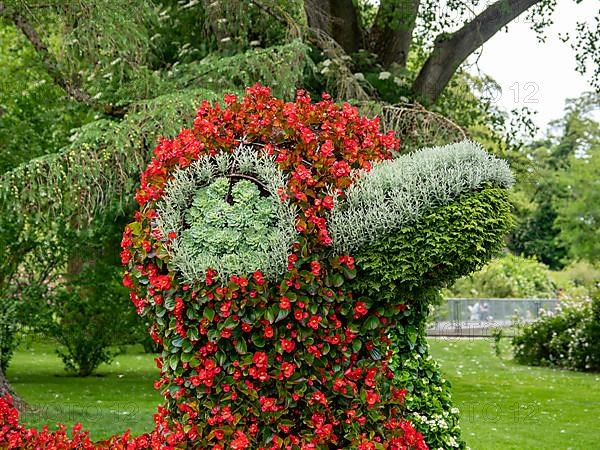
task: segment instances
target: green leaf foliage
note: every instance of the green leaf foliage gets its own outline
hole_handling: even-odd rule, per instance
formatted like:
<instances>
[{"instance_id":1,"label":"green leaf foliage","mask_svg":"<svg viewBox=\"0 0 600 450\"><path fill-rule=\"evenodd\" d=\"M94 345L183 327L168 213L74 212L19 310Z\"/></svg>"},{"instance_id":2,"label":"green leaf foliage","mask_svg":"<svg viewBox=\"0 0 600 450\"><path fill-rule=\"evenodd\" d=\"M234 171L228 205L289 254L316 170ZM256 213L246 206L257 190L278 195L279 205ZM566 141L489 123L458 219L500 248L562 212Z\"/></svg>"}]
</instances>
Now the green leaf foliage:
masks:
<instances>
[{"instance_id":1,"label":"green leaf foliage","mask_svg":"<svg viewBox=\"0 0 600 450\"><path fill-rule=\"evenodd\" d=\"M57 153L34 159L4 174L0 179L0 207L7 218L18 219L23 212L46 222L58 219L68 222L86 222L111 206L125 207L133 192L136 177L151 155L151 150L157 137L175 133L180 129L181 121L188 123L193 120L195 108L201 99L217 99L216 93L204 90L194 90L183 93L168 94L146 102L136 104L121 123L105 119L93 122L79 129L74 135L71 143Z\"/></svg>"},{"instance_id":2,"label":"green leaf foliage","mask_svg":"<svg viewBox=\"0 0 600 450\"><path fill-rule=\"evenodd\" d=\"M51 153L68 144L68 139L73 129L79 127L91 118L86 106L65 99L63 91L55 84L44 68L39 57L20 32L0 21L0 174L12 169L22 163L36 157Z\"/></svg>"},{"instance_id":3,"label":"green leaf foliage","mask_svg":"<svg viewBox=\"0 0 600 450\"><path fill-rule=\"evenodd\" d=\"M423 433L430 448L450 448L452 442L456 442L457 448L465 448L458 423L458 410L452 407L449 382L443 377L437 365L429 356L429 347L425 338L425 327L430 305L439 301L439 289L451 283L458 278L478 269L502 247L503 237L513 223L507 191L497 188L486 188L481 191L465 194L452 203L429 211L409 227L405 227L361 249L356 256L358 272L351 285L354 292L358 292L357 299L376 304L403 305L404 311L390 334L395 351L392 363L399 382L407 388L406 405L414 424Z\"/></svg>"},{"instance_id":4,"label":"green leaf foliage","mask_svg":"<svg viewBox=\"0 0 600 450\"><path fill-rule=\"evenodd\" d=\"M403 228L361 249L356 256L356 261L360 271L353 284L364 292L372 292L401 299L417 289L441 289L457 279L478 269L500 249L503 243L503 237L513 223L507 191L497 188L486 188L481 191L459 197L455 202L432 210L426 213L412 226ZM379 253L395 257L381 257Z\"/></svg>"},{"instance_id":5,"label":"green leaf foliage","mask_svg":"<svg viewBox=\"0 0 600 450\"><path fill-rule=\"evenodd\" d=\"M522 298L552 298L556 296L556 287L552 279L551 273L548 267L532 258L527 258L508 254L494 260L477 272L456 282L449 291L451 296L460 297Z\"/></svg>"}]
</instances>

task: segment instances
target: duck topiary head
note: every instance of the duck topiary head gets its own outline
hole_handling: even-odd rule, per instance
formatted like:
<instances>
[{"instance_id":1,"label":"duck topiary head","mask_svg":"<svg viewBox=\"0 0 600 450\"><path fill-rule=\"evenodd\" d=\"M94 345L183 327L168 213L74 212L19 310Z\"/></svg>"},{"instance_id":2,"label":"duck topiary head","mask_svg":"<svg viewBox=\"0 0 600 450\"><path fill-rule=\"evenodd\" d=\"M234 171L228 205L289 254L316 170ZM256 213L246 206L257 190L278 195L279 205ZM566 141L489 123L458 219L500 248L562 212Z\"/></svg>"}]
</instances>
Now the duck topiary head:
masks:
<instances>
[{"instance_id":1,"label":"duck topiary head","mask_svg":"<svg viewBox=\"0 0 600 450\"><path fill-rule=\"evenodd\" d=\"M314 105L303 91L292 104L271 97L268 88L255 85L243 99L225 95L225 107L202 103L192 129L185 129L174 139L162 139L135 195L140 208L124 232L122 259L127 268L125 281L138 312L152 320L151 335L163 347L159 363L161 378L156 384L165 398L153 438L188 448L277 449L357 448L422 449L451 440L461 446L457 432L438 435L414 418L428 415L419 401L419 372L397 376L408 355L427 353L422 338L428 308L440 287L480 267L500 246L511 220L507 192L513 180L507 165L470 141L392 158L399 144L392 134L381 134L378 120L361 117L351 105L336 106L327 96Z\"/></svg>"}]
</instances>

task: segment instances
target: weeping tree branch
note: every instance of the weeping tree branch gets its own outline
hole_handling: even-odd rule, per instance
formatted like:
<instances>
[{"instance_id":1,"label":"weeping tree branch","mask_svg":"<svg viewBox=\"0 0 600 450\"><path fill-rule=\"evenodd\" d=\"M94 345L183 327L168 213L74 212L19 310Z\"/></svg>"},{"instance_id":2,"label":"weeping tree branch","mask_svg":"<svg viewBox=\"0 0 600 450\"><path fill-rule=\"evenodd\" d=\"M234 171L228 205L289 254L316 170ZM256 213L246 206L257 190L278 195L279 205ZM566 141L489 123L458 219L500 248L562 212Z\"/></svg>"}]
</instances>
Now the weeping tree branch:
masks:
<instances>
[{"instance_id":1,"label":"weeping tree branch","mask_svg":"<svg viewBox=\"0 0 600 450\"><path fill-rule=\"evenodd\" d=\"M420 0L382 0L369 35L371 49L378 57L379 62L386 68L395 63L405 68L420 4Z\"/></svg>"},{"instance_id":2,"label":"weeping tree branch","mask_svg":"<svg viewBox=\"0 0 600 450\"><path fill-rule=\"evenodd\" d=\"M122 107L116 107L111 104L99 104L86 92L82 89L77 81L72 79L68 79L61 71L56 61L35 29L29 22L18 10L10 8L3 3L5 2L0 2L0 18L6 19L14 24L16 28L21 31L32 45L39 56L46 71L57 85L61 87L67 94L68 96L76 101L86 104L93 108L101 110L108 115L119 117L124 116L126 110Z\"/></svg>"},{"instance_id":3,"label":"weeping tree branch","mask_svg":"<svg viewBox=\"0 0 600 450\"><path fill-rule=\"evenodd\" d=\"M424 103L433 103L439 96L458 68L467 57L505 26L526 10L542 0L500 0L494 3L457 31L451 34L440 34L435 41L434 49L421 69L413 85L413 91Z\"/></svg>"},{"instance_id":4,"label":"weeping tree branch","mask_svg":"<svg viewBox=\"0 0 600 450\"><path fill-rule=\"evenodd\" d=\"M285 26L289 26L289 20L287 19L274 8L266 4L259 0L249 0L249 2L256 6L258 9L267 14Z\"/></svg>"},{"instance_id":5,"label":"weeping tree branch","mask_svg":"<svg viewBox=\"0 0 600 450\"><path fill-rule=\"evenodd\" d=\"M85 92L72 80L66 79L59 69L56 62L50 53L47 47L31 24L27 20L27 19L16 10L10 9L0 1L0 16L12 22L27 38L33 46L40 57L45 68L56 84L65 90L70 97L80 102L87 103L91 103L92 99L90 95Z\"/></svg>"},{"instance_id":6,"label":"weeping tree branch","mask_svg":"<svg viewBox=\"0 0 600 450\"><path fill-rule=\"evenodd\" d=\"M292 97L303 76L307 61L308 47L296 41L286 45L251 51L230 57L220 58L217 65L214 59L207 58L187 68L191 78L185 76L165 89L165 93L153 99L133 103L123 121L96 120L79 129L70 144L57 152L34 159L0 175L0 216L10 221L24 215L36 218L38 227L54 222L85 225L111 208L128 208L141 172L151 156L151 149L157 136L176 136L184 123L187 127L192 123L200 100L218 101L221 97L220 92L243 92L244 88L257 82L271 85L275 79L279 84L273 88L275 96ZM204 85L207 89L193 87Z\"/></svg>"}]
</instances>

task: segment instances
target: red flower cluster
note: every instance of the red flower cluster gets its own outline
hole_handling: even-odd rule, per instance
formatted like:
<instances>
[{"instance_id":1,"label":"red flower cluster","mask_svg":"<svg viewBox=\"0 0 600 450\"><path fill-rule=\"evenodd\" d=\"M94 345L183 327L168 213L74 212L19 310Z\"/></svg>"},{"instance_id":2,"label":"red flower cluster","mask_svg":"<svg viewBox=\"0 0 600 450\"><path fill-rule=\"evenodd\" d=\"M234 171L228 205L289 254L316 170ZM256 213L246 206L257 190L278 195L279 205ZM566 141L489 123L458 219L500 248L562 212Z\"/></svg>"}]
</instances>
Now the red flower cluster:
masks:
<instances>
[{"instance_id":1,"label":"red flower cluster","mask_svg":"<svg viewBox=\"0 0 600 450\"><path fill-rule=\"evenodd\" d=\"M225 96L225 107L202 102L192 129L184 129L176 138L160 140L155 155L142 176L136 196L140 208L123 234L121 258L127 269L123 283L132 290L132 300L139 313L154 319L151 336L165 348L157 363L162 375L156 385L165 397L165 409L155 417L156 431L140 438L152 448L251 449L316 449L320 448L395 449L427 449L422 437L405 418L403 387L396 385L388 363L391 353L387 332L400 311L369 297L354 300L350 283L357 273L351 255L331 256L327 219L334 204L333 191L343 201L344 191L352 182L351 170L371 168L371 162L389 158L398 143L392 134L379 133L379 120L360 117L355 106L336 106L327 95L316 104L301 90L294 101L289 103L271 97L269 89L256 84L241 101L234 95ZM288 271L276 280L266 280L260 271L223 280L212 270L192 285L183 284L168 262L167 241L152 228L157 204L169 179L201 156L232 151L241 143L274 156L279 168L288 175L288 185L278 194L299 206L295 225L299 235L288 258ZM125 436L111 439L110 446L123 441L122 448L147 448ZM7 441L0 433L0 446Z\"/></svg>"},{"instance_id":2,"label":"red flower cluster","mask_svg":"<svg viewBox=\"0 0 600 450\"><path fill-rule=\"evenodd\" d=\"M166 412L163 408L159 408L159 412L155 416L156 429L153 433L134 437L127 432L120 436L115 436L103 442L91 442L88 431L82 431L82 427L79 423L72 428L70 438L65 426L59 424L57 431L50 431L46 426L42 430L28 429L19 423L19 413L14 407L10 396L0 397L0 448L8 450L16 449L23 450L148 450L174 450L182 447L183 443L189 438L189 433L184 433L181 427L174 427L171 431L165 418Z\"/></svg>"}]
</instances>

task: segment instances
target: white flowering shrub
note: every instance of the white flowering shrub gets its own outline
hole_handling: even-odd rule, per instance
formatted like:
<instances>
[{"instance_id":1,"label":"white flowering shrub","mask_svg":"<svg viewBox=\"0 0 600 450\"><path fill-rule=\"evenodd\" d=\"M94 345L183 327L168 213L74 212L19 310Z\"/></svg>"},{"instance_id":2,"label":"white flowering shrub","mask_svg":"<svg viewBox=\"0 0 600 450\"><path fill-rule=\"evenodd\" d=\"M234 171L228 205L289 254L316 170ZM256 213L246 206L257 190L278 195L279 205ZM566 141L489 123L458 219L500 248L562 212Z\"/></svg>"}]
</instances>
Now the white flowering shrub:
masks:
<instances>
[{"instance_id":1,"label":"white flowering shrub","mask_svg":"<svg viewBox=\"0 0 600 450\"><path fill-rule=\"evenodd\" d=\"M522 364L538 366L555 366L568 369L582 371L600 371L600 292L596 292L592 299L564 303L556 312L546 312L536 321L523 327L518 335L513 338L513 345L515 360Z\"/></svg>"}]
</instances>

